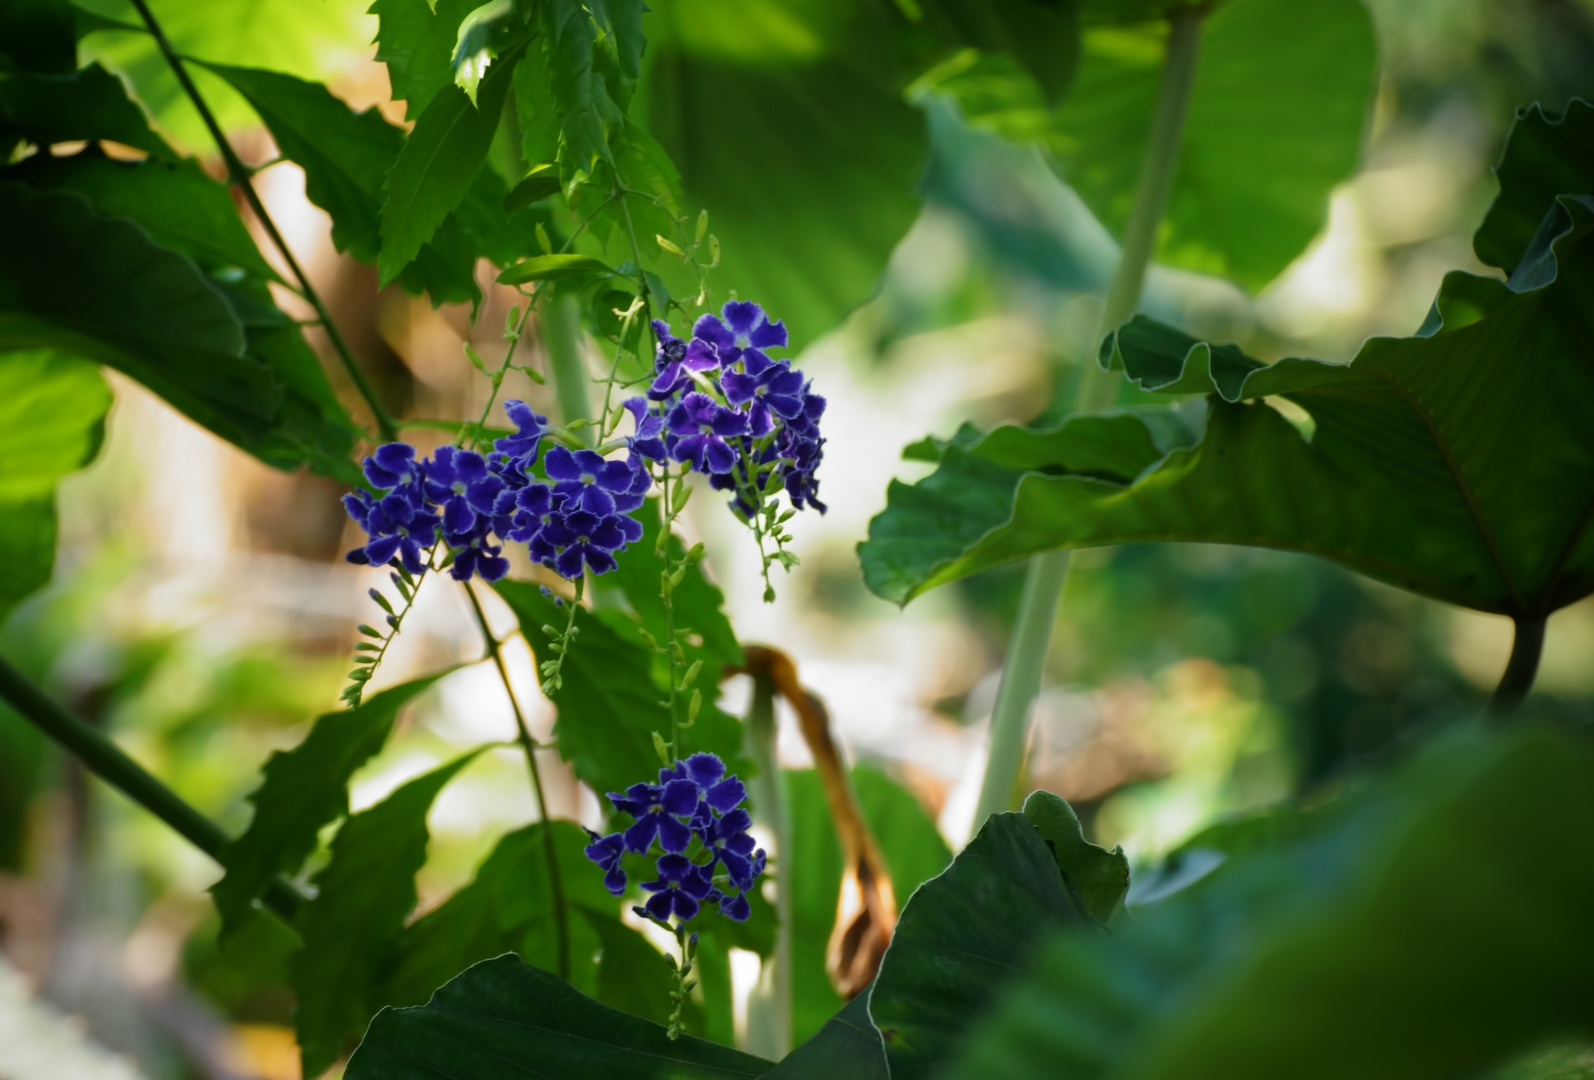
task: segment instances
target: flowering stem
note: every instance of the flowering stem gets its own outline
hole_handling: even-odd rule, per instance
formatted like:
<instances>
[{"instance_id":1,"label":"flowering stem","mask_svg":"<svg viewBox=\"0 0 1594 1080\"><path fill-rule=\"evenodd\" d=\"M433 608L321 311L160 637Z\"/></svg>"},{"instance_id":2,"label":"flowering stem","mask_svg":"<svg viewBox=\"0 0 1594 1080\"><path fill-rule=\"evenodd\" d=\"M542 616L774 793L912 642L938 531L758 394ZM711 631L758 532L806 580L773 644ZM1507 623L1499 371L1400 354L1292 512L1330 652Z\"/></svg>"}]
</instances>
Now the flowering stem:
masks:
<instances>
[{"instance_id":1,"label":"flowering stem","mask_svg":"<svg viewBox=\"0 0 1594 1080\"><path fill-rule=\"evenodd\" d=\"M557 974L568 981L570 974L570 942L567 912L554 834L536 756L536 745L510 680L499 642L491 629L480 601L467 582L464 587L512 707L517 726L517 739L523 750L539 812L540 830L552 899L557 943Z\"/></svg>"},{"instance_id":2,"label":"flowering stem","mask_svg":"<svg viewBox=\"0 0 1594 1080\"><path fill-rule=\"evenodd\" d=\"M777 932L772 974L761 986L767 987L768 998L759 1002L762 1021L755 1050L778 1061L792 1049L792 957L794 905L790 862L793 849L789 820L786 811L785 787L777 756L774 699L776 688L771 673L754 669L751 673L754 681L753 699L746 726L748 751L759 771L752 784L754 809L771 833L774 849L770 857L775 866ZM752 1029L753 1008L749 1008L749 1025Z\"/></svg>"},{"instance_id":3,"label":"flowering stem","mask_svg":"<svg viewBox=\"0 0 1594 1080\"><path fill-rule=\"evenodd\" d=\"M123 752L102 730L78 718L56 703L5 659L0 657L0 698L47 736L77 757L87 769L153 814L203 852L220 862L231 840L224 831ZM277 875L269 884L261 898L264 905L292 928L297 911L307 898L287 880Z\"/></svg>"},{"instance_id":4,"label":"flowering stem","mask_svg":"<svg viewBox=\"0 0 1594 1080\"><path fill-rule=\"evenodd\" d=\"M1487 707L1486 714L1493 723L1502 723L1510 718L1532 687L1541 657L1547 619L1543 616L1523 616L1515 619L1514 640L1506 669Z\"/></svg>"},{"instance_id":5,"label":"flowering stem","mask_svg":"<svg viewBox=\"0 0 1594 1080\"><path fill-rule=\"evenodd\" d=\"M695 966L697 934L687 934L684 924L679 923L672 928L680 953L679 961L672 957L668 958L674 975L676 985L670 996L675 1006L667 1026L667 1037L675 1041L684 1030L683 1014L686 1000L698 981L691 976Z\"/></svg>"},{"instance_id":6,"label":"flowering stem","mask_svg":"<svg viewBox=\"0 0 1594 1080\"><path fill-rule=\"evenodd\" d=\"M1156 237L1175 181L1198 52L1201 11L1184 9L1170 16L1170 28L1156 110L1121 251L1083 367L1075 402L1075 413L1098 411L1112 406L1120 379L1115 373L1101 370L1094 357L1095 346L1104 333L1131 316L1138 304L1145 276L1155 250ZM990 752L974 820L975 831L991 815L1010 808L1018 782L1027 735L1030 706L1037 695L1056 612L1068 577L1069 551L1046 552L1031 559L1018 614L992 716Z\"/></svg>"},{"instance_id":7,"label":"flowering stem","mask_svg":"<svg viewBox=\"0 0 1594 1080\"><path fill-rule=\"evenodd\" d=\"M298 282L300 295L312 306L334 349L354 385L371 410L383 442L397 439L397 425L380 400L318 294L302 269L252 186L252 171L239 160L145 0L132 0L135 6L187 96L191 100L217 146L232 182L240 191Z\"/></svg>"}]
</instances>

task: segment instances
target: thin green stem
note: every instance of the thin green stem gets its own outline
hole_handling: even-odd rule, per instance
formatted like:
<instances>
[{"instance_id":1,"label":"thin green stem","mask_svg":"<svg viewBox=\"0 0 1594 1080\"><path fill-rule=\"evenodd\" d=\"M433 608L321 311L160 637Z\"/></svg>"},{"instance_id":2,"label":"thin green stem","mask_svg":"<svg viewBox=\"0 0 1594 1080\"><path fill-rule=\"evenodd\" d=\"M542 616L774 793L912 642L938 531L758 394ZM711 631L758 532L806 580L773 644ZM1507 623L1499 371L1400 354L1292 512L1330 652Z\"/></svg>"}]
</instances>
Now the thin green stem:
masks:
<instances>
[{"instance_id":1,"label":"thin green stem","mask_svg":"<svg viewBox=\"0 0 1594 1080\"><path fill-rule=\"evenodd\" d=\"M775 685L768 671L755 671L753 698L746 725L747 749L759 771L753 782L754 809L773 837L777 920L776 943L773 959L774 968L767 986L769 998L759 1003L762 1023L756 1039L756 1051L778 1061L791 1050L793 989L792 980L794 897L792 886L792 839L783 777L776 754ZM754 1009L749 1008L749 1024L751 1028Z\"/></svg>"},{"instance_id":2,"label":"thin green stem","mask_svg":"<svg viewBox=\"0 0 1594 1080\"><path fill-rule=\"evenodd\" d=\"M77 757L89 770L170 826L197 848L219 862L231 840L225 832L122 751L104 732L75 716L52 700L5 659L0 657L0 698L55 742ZM291 927L299 908L308 899L286 880L278 876L269 883L262 902Z\"/></svg>"},{"instance_id":3,"label":"thin green stem","mask_svg":"<svg viewBox=\"0 0 1594 1080\"><path fill-rule=\"evenodd\" d=\"M1181 10L1172 17L1154 118L1121 251L1083 367L1075 402L1076 414L1111 408L1121 380L1116 373L1101 370L1095 359L1095 346L1106 332L1134 314L1175 179L1197 61L1201 11ZM992 716L990 753L974 820L976 831L990 815L1008 809L1014 797L1027 738L1030 707L1037 695L1054 619L1067 580L1070 561L1068 551L1051 551L1032 558Z\"/></svg>"},{"instance_id":4,"label":"thin green stem","mask_svg":"<svg viewBox=\"0 0 1594 1080\"><path fill-rule=\"evenodd\" d=\"M675 515L671 505L672 495L670 470L667 461L662 470L661 493L661 554L665 566L661 574L661 598L665 621L665 648L669 664L667 707L670 726L670 750L677 760L685 756L680 743L680 727L678 713L678 691L681 648L675 637L673 602L673 562L670 541Z\"/></svg>"},{"instance_id":5,"label":"thin green stem","mask_svg":"<svg viewBox=\"0 0 1594 1080\"><path fill-rule=\"evenodd\" d=\"M570 976L570 938L566 905L556 845L536 753L536 744L511 682L500 644L492 630L476 592L466 583L465 590L477 619L490 655L494 662L512 707L517 727L517 738L524 752L542 827L540 831L553 903L557 950L557 972L560 978L568 980Z\"/></svg>"},{"instance_id":6,"label":"thin green stem","mask_svg":"<svg viewBox=\"0 0 1594 1080\"><path fill-rule=\"evenodd\" d=\"M1510 718L1532 687L1540 661L1545 637L1547 619L1543 616L1525 616L1515 619L1513 644L1506 668L1485 713L1493 723L1502 723Z\"/></svg>"},{"instance_id":7,"label":"thin green stem","mask_svg":"<svg viewBox=\"0 0 1594 1080\"><path fill-rule=\"evenodd\" d=\"M231 181L240 191L298 282L301 294L314 309L348 375L372 412L383 442L397 439L397 427L356 360L328 310L294 256L252 185L252 171L240 161L177 54L168 40L145 0L132 1L186 94L192 102L216 144L225 164Z\"/></svg>"}]
</instances>

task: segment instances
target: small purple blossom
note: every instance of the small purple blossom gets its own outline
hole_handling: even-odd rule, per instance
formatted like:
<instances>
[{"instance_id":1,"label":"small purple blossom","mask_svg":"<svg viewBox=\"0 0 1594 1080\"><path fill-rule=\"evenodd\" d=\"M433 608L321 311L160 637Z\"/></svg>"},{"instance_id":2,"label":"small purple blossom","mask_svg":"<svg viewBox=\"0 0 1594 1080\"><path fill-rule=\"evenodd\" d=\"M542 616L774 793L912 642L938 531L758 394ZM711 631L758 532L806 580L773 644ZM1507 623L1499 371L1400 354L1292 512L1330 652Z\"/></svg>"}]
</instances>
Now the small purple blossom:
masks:
<instances>
[{"instance_id":1,"label":"small purple blossom","mask_svg":"<svg viewBox=\"0 0 1594 1080\"><path fill-rule=\"evenodd\" d=\"M739 453L726 440L747 435L747 417L739 411L719 404L706 394L694 391L686 395L670 412L668 418L669 432L677 437L672 453L676 460L689 463L696 471L714 474L728 473L734 466Z\"/></svg>"},{"instance_id":2,"label":"small purple blossom","mask_svg":"<svg viewBox=\"0 0 1594 1080\"><path fill-rule=\"evenodd\" d=\"M750 355L754 364L766 364L770 362L763 349L785 347L789 340L783 322L769 323L762 308L754 302L732 300L722 307L722 318L709 314L699 317L693 328L694 339L711 343L716 347L721 362L727 369Z\"/></svg>"}]
</instances>

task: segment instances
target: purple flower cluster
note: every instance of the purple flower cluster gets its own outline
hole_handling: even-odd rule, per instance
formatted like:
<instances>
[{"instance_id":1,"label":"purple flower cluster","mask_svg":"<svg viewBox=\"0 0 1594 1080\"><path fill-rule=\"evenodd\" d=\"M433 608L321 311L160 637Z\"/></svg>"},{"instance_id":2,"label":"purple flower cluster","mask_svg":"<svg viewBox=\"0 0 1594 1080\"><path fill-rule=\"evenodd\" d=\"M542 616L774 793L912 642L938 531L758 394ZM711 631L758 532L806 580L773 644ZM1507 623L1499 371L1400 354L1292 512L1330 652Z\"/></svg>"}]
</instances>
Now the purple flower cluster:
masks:
<instances>
[{"instance_id":1,"label":"purple flower cluster","mask_svg":"<svg viewBox=\"0 0 1594 1080\"><path fill-rule=\"evenodd\" d=\"M623 831L600 837L596 833L584 853L605 871L604 885L616 896L624 894L628 879L620 863L625 853L648 854L656 841L662 852L656 864L658 879L643 883L641 888L652 894L638 912L666 922L672 915L684 922L696 916L703 904L716 903L720 912L736 921L745 921L751 912L747 894L765 868L765 854L748 833L752 819L743 805L747 791L736 775L726 776L724 763L714 754L699 753L660 771L657 784L639 783L608 797L615 809L630 815L635 823ZM714 883L720 876L734 893Z\"/></svg>"},{"instance_id":2,"label":"purple flower cluster","mask_svg":"<svg viewBox=\"0 0 1594 1080\"><path fill-rule=\"evenodd\" d=\"M827 509L817 498L817 471L824 441L817 426L826 404L789 360L772 360L764 350L786 346L788 338L783 322L769 322L759 304L732 300L724 305L721 316L706 314L696 321L689 341L674 337L661 319L651 323L658 341L654 377L645 399L638 397L625 402L637 420L637 434L630 445L635 453L658 462L671 458L709 476L712 487L737 493L733 504L745 518L757 512L765 474L759 469L772 464L794 507L801 510L810 504L822 513Z\"/></svg>"},{"instance_id":3,"label":"purple flower cluster","mask_svg":"<svg viewBox=\"0 0 1594 1080\"><path fill-rule=\"evenodd\" d=\"M643 506L651 481L640 455L632 453L627 461L609 461L595 452L555 446L542 458L543 480L535 472L547 419L514 399L504 406L517 432L496 440L488 455L445 445L425 460L417 460L415 448L405 443L386 443L364 461L364 474L376 492L354 491L343 498L349 514L369 534L367 543L347 554L348 562L373 565L400 564L413 575L424 571L422 552L441 538L454 553L451 575L462 582L476 575L487 581L501 580L510 567L501 550L504 541L526 543L531 557L570 580L615 569L615 554L642 537L643 528L632 515Z\"/></svg>"}]
</instances>

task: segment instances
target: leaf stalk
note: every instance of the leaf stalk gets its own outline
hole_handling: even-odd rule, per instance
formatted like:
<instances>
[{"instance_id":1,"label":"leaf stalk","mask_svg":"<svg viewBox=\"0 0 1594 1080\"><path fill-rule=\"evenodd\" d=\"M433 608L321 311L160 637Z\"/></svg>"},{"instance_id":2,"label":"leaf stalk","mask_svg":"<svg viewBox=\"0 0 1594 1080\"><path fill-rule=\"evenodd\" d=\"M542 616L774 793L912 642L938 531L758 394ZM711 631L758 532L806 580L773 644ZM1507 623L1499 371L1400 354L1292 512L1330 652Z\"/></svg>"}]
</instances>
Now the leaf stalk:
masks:
<instances>
[{"instance_id":1,"label":"leaf stalk","mask_svg":"<svg viewBox=\"0 0 1594 1080\"><path fill-rule=\"evenodd\" d=\"M1491 722L1498 724L1508 721L1531 689L1540 663L1547 624L1547 616L1521 616L1515 619L1513 643L1505 671L1486 709L1486 715Z\"/></svg>"}]
</instances>

